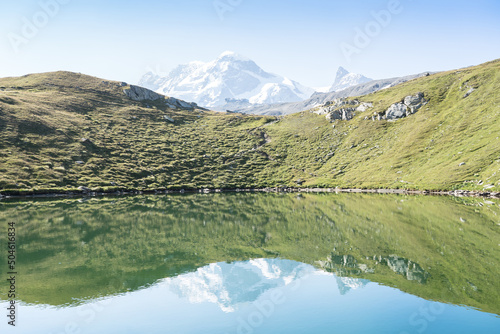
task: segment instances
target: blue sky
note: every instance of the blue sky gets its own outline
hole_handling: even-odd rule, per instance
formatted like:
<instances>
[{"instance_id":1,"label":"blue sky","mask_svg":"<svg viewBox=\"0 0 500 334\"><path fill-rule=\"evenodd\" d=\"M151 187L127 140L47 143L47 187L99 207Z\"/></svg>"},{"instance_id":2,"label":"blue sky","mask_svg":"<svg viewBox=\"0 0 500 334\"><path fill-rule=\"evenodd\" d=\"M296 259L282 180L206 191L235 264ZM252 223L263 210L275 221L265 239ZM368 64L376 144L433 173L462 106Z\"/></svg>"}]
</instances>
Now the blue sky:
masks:
<instances>
[{"instance_id":1,"label":"blue sky","mask_svg":"<svg viewBox=\"0 0 500 334\"><path fill-rule=\"evenodd\" d=\"M178 64L196 60L207 61L215 59L223 51L230 50L249 57L267 71L283 75L309 86L326 86L332 84L338 65L373 78L383 78L420 72L453 69L477 64L500 57L500 1L494 0L463 1L409 0L342 0L289 0L285 1L261 0L147 0L140 1L94 0L44 0L2 1L0 19L0 77L59 70L67 70L134 83L147 71L167 72ZM377 21L373 12L387 14Z\"/></svg>"}]
</instances>

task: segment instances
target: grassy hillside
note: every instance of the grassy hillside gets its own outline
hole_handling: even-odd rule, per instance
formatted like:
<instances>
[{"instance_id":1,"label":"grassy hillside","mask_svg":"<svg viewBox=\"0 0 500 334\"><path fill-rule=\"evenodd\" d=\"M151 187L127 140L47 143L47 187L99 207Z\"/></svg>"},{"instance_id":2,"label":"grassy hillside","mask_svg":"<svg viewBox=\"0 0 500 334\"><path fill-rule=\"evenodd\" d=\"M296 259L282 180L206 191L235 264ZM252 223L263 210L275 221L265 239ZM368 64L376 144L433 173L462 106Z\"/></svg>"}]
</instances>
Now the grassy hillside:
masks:
<instances>
[{"instance_id":1,"label":"grassy hillside","mask_svg":"<svg viewBox=\"0 0 500 334\"><path fill-rule=\"evenodd\" d=\"M458 189L500 191L500 61L496 60L476 67L441 73L421 78L359 98L360 102L373 102L374 108L357 114L353 120L330 123L322 116L306 111L281 118L219 113L199 110L171 110L158 101L133 102L126 97L118 83L73 73L59 72L0 79L0 190L63 191L82 186L106 190L120 189L245 188L282 185L295 186L298 179L304 180L303 187L405 188L410 189L451 190ZM381 113L391 105L416 92L423 92L429 102L414 115L395 121L371 121L373 113ZM467 98L463 97L470 87L476 88ZM164 116L172 117L176 121L172 124Z\"/></svg>"}]
</instances>

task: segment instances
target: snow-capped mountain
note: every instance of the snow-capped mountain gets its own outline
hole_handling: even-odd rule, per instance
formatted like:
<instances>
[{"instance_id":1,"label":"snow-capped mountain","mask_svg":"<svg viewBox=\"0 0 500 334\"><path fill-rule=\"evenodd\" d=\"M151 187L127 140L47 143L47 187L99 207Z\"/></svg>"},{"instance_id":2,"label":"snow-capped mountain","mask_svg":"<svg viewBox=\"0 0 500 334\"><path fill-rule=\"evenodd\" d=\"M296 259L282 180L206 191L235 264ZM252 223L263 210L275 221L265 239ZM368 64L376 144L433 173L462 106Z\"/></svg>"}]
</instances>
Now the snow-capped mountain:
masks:
<instances>
[{"instance_id":1,"label":"snow-capped mountain","mask_svg":"<svg viewBox=\"0 0 500 334\"><path fill-rule=\"evenodd\" d=\"M345 295L346 294L350 291L352 290L356 290L360 288L362 288L367 285L371 281L364 279L346 277L342 277L336 276L336 279L338 286L339 291L341 295Z\"/></svg>"},{"instance_id":2,"label":"snow-capped mountain","mask_svg":"<svg viewBox=\"0 0 500 334\"><path fill-rule=\"evenodd\" d=\"M364 287L369 281L365 279L339 277L334 274L320 270L310 265L294 261L281 259L254 259L249 261L228 263L224 262L215 263L199 268L194 272L180 275L176 277L166 278L161 284L168 286L169 290L192 303L199 303L208 302L216 304L225 312L235 312L241 304L252 303L271 290L284 288L288 286L295 290L301 285L301 281L312 275L326 275L335 278L340 295L344 295L350 291Z\"/></svg>"},{"instance_id":3,"label":"snow-capped mountain","mask_svg":"<svg viewBox=\"0 0 500 334\"><path fill-rule=\"evenodd\" d=\"M335 80L331 87L329 91L332 92L340 91L353 86L354 86L374 80L361 75L362 74L351 73L342 67L339 67L337 71Z\"/></svg>"},{"instance_id":4,"label":"snow-capped mountain","mask_svg":"<svg viewBox=\"0 0 500 334\"><path fill-rule=\"evenodd\" d=\"M275 259L255 259L250 261L230 263L214 263L201 268L195 272L164 280L173 292L182 297L186 298L192 303L210 302L218 305L224 312L234 312L240 304L253 302L267 291L289 285L299 279L315 273L317 269L309 265L289 260Z\"/></svg>"},{"instance_id":5,"label":"snow-capped mountain","mask_svg":"<svg viewBox=\"0 0 500 334\"><path fill-rule=\"evenodd\" d=\"M164 95L171 96L188 101L193 101L202 107L212 108L226 104L226 99L234 101L243 101L250 104L266 104L301 101L310 97L315 91L285 77L266 72L253 61L236 53L227 51L223 53L215 60L207 63L199 62L193 62L176 67L165 77L161 77L150 72L144 75L138 84Z\"/></svg>"}]
</instances>

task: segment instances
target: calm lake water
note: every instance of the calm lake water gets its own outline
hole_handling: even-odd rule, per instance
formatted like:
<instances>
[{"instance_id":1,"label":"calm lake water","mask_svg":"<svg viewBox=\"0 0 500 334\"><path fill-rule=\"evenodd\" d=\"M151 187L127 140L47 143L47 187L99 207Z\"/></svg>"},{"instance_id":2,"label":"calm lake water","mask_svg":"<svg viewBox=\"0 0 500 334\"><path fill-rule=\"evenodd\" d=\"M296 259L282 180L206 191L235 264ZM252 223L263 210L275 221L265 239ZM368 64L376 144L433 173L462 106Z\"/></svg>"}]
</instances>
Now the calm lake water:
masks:
<instances>
[{"instance_id":1,"label":"calm lake water","mask_svg":"<svg viewBox=\"0 0 500 334\"><path fill-rule=\"evenodd\" d=\"M499 333L500 327L500 201L468 198L350 194L236 194L170 195L92 198L0 200L0 236L2 253L0 275L0 333L107 333L477 333ZM6 239L8 222L15 222L17 242L16 290L17 294L16 327L7 325L8 285Z\"/></svg>"}]
</instances>

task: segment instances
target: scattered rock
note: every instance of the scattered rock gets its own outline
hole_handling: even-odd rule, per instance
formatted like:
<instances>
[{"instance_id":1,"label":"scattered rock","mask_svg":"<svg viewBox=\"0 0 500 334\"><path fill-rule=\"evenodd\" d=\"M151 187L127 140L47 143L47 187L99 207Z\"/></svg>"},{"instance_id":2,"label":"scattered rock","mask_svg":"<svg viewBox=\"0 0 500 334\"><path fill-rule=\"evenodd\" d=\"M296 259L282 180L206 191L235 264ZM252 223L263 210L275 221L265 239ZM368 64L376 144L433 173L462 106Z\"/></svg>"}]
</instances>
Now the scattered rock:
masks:
<instances>
[{"instance_id":1,"label":"scattered rock","mask_svg":"<svg viewBox=\"0 0 500 334\"><path fill-rule=\"evenodd\" d=\"M79 186L78 189L79 190L86 193L93 191L89 188L84 186Z\"/></svg>"},{"instance_id":2,"label":"scattered rock","mask_svg":"<svg viewBox=\"0 0 500 334\"><path fill-rule=\"evenodd\" d=\"M89 146L95 146L95 145L90 139L86 138L81 138L80 142L84 145Z\"/></svg>"},{"instance_id":3,"label":"scattered rock","mask_svg":"<svg viewBox=\"0 0 500 334\"><path fill-rule=\"evenodd\" d=\"M164 115L163 118L168 121L172 123L175 123L175 120L172 118L166 115Z\"/></svg>"},{"instance_id":4,"label":"scattered rock","mask_svg":"<svg viewBox=\"0 0 500 334\"><path fill-rule=\"evenodd\" d=\"M465 94L463 97L464 98L466 98L475 90L472 86Z\"/></svg>"},{"instance_id":5,"label":"scattered rock","mask_svg":"<svg viewBox=\"0 0 500 334\"><path fill-rule=\"evenodd\" d=\"M373 104L371 103L366 103L364 102L360 104L356 109L356 111L363 112L373 107Z\"/></svg>"},{"instance_id":6,"label":"scattered rock","mask_svg":"<svg viewBox=\"0 0 500 334\"><path fill-rule=\"evenodd\" d=\"M295 183L300 186L301 185L305 182L304 181L300 179L298 179Z\"/></svg>"},{"instance_id":7,"label":"scattered rock","mask_svg":"<svg viewBox=\"0 0 500 334\"><path fill-rule=\"evenodd\" d=\"M461 166L465 165L465 162L462 162L458 165Z\"/></svg>"},{"instance_id":8,"label":"scattered rock","mask_svg":"<svg viewBox=\"0 0 500 334\"><path fill-rule=\"evenodd\" d=\"M472 289L473 291L477 291L478 290L477 285L476 287L473 283L469 282L468 283Z\"/></svg>"},{"instance_id":9,"label":"scattered rock","mask_svg":"<svg viewBox=\"0 0 500 334\"><path fill-rule=\"evenodd\" d=\"M85 162L83 161L75 161L76 164L85 164Z\"/></svg>"}]
</instances>

